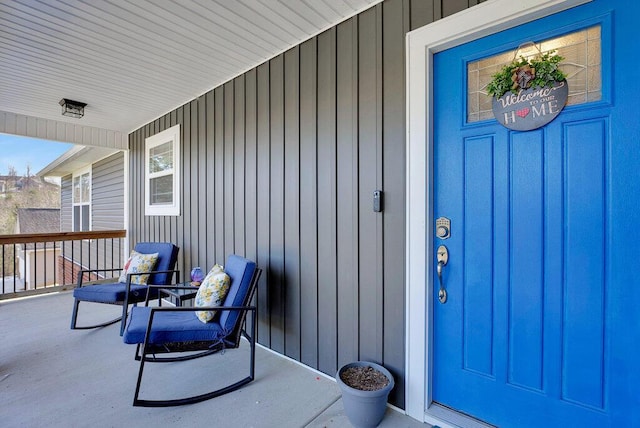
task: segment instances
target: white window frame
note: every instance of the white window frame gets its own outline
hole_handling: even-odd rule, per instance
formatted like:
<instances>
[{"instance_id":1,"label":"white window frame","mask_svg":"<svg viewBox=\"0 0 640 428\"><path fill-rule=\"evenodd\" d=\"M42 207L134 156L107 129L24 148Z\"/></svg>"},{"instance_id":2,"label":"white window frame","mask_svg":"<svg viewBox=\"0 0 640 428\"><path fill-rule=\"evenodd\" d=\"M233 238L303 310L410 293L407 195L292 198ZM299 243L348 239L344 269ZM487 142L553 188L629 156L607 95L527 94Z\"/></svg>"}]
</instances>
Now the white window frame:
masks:
<instances>
[{"instance_id":1,"label":"white window frame","mask_svg":"<svg viewBox=\"0 0 640 428\"><path fill-rule=\"evenodd\" d=\"M83 206L88 205L89 209L88 214L89 217L88 222L88 227L87 231L92 231L92 169L90 165L86 167L76 171L72 175L72 184L71 188L72 198L72 220L71 227L74 232L78 232L82 231L82 217L80 220L80 230L75 230L76 219L75 208L77 206ZM85 175L88 175L89 191L89 201L77 201L75 194L75 180ZM80 213L82 213L82 208L80 208Z\"/></svg>"},{"instance_id":2,"label":"white window frame","mask_svg":"<svg viewBox=\"0 0 640 428\"><path fill-rule=\"evenodd\" d=\"M145 216L180 216L180 126L179 124L145 139ZM151 173L149 169L151 148L170 142L173 144L173 168L158 172ZM151 204L150 183L152 179L173 174L172 202L163 204Z\"/></svg>"}]
</instances>

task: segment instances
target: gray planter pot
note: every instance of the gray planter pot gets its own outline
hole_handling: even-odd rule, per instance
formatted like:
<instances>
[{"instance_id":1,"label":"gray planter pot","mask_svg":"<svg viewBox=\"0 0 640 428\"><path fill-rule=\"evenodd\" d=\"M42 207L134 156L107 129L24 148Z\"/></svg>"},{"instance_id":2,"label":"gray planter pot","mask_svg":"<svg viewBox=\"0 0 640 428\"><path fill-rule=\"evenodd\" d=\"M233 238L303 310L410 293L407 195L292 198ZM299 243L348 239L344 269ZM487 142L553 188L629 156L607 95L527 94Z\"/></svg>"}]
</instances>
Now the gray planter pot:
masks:
<instances>
[{"instance_id":1,"label":"gray planter pot","mask_svg":"<svg viewBox=\"0 0 640 428\"><path fill-rule=\"evenodd\" d=\"M347 416L352 425L357 428L370 428L377 427L384 416L389 393L394 388L394 379L390 372L382 366L372 362L362 361L357 361L344 366L337 372L336 377L337 382L341 390L344 409ZM365 391L353 388L345 384L341 378L341 373L345 370L351 367L361 367L366 366L372 367L381 372L389 379L389 384L385 387L381 389L373 391Z\"/></svg>"}]
</instances>

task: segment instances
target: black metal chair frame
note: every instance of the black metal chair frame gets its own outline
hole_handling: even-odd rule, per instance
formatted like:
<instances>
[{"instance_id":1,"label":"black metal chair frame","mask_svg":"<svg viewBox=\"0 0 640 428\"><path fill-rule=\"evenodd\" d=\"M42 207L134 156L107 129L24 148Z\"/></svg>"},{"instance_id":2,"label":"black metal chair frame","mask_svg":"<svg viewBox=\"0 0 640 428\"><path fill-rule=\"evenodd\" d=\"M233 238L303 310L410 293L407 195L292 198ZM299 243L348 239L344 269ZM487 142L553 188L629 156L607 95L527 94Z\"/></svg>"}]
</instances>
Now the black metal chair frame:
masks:
<instances>
[{"instance_id":1,"label":"black metal chair frame","mask_svg":"<svg viewBox=\"0 0 640 428\"><path fill-rule=\"evenodd\" d=\"M79 330L99 328L114 324L126 318L129 304L136 306L139 301L129 301L130 290L131 286L131 280L133 276L160 274L176 274L176 282L179 283L180 279L180 270L168 270L164 271L154 271L142 273L131 273L127 274L126 291L124 301L104 302L88 302L92 303L108 304L122 306L122 315L116 318L106 322L93 325L83 326L77 326L77 319L80 300L74 299L70 328ZM77 288L95 285L95 283L83 285L83 279L85 274L105 272L113 272L122 271L122 268L114 268L110 269L86 269L78 271L77 282ZM120 334L122 336L124 329L124 323L121 323ZM148 288L145 300L148 301L149 297L149 290ZM171 285L165 286L157 286L167 288ZM149 284L148 287L156 287ZM102 282L105 280L98 280Z\"/></svg>"},{"instance_id":2,"label":"black metal chair frame","mask_svg":"<svg viewBox=\"0 0 640 428\"><path fill-rule=\"evenodd\" d=\"M257 320L257 307L249 305L255 293L262 270L256 267L242 306L188 307L152 307L143 343L137 345L135 359L140 361L140 364L133 403L134 406L149 407L164 407L191 404L217 397L236 390L254 380L255 376L255 355ZM171 362L191 360L214 354L225 350L238 348L242 337L248 340L250 347L249 375L232 384L207 393L184 398L164 400L147 400L139 398L145 362ZM223 338L209 341L173 342L160 345L148 343L153 325L154 315L162 311L185 312L194 312L203 310L224 310L239 311L240 313L231 332ZM157 354L173 354L191 351L189 355L156 357ZM176 289L190 287L172 286L150 286L149 292L152 288L165 289L169 288ZM252 313L249 332L247 332L247 313ZM149 302L148 297L145 304Z\"/></svg>"}]
</instances>

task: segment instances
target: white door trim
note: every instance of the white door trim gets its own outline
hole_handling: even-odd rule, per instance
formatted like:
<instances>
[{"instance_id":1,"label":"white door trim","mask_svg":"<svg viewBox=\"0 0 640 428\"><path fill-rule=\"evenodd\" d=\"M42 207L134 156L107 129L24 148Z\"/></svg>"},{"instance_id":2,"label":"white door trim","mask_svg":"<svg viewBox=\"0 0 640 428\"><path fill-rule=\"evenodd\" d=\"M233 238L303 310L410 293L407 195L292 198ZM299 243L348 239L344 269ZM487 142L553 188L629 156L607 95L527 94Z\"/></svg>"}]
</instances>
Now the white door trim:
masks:
<instances>
[{"instance_id":1,"label":"white door trim","mask_svg":"<svg viewBox=\"0 0 640 428\"><path fill-rule=\"evenodd\" d=\"M432 339L431 320L433 316L433 267L430 262L433 258L433 214L432 209L433 193L432 164L433 140L432 63L434 54L476 39L591 1L587 0L490 0L408 33L406 45L406 82L407 117L406 154L407 212L406 225L406 285L406 362L405 381L406 413L415 419L444 427L468 425L459 414L430 405L428 409L425 403L431 403Z\"/></svg>"}]
</instances>

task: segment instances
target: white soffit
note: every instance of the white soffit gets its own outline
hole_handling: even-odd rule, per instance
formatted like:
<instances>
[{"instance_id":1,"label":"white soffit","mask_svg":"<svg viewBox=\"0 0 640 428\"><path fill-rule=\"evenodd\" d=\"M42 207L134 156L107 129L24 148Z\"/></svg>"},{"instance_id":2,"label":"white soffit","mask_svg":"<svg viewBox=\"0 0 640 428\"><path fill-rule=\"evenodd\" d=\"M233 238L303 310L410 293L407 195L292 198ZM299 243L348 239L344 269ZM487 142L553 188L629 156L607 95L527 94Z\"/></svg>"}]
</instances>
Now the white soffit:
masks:
<instances>
[{"instance_id":1,"label":"white soffit","mask_svg":"<svg viewBox=\"0 0 640 428\"><path fill-rule=\"evenodd\" d=\"M62 177L73 173L117 152L118 150L102 147L89 147L76 145L47 165L35 174L44 177Z\"/></svg>"},{"instance_id":2,"label":"white soffit","mask_svg":"<svg viewBox=\"0 0 640 428\"><path fill-rule=\"evenodd\" d=\"M381 0L95 0L76 1L47 0L0 0L0 111L128 133L309 38L370 7ZM87 103L84 119L63 118L58 103L62 97Z\"/></svg>"}]
</instances>

